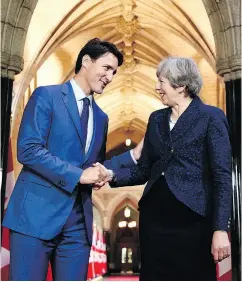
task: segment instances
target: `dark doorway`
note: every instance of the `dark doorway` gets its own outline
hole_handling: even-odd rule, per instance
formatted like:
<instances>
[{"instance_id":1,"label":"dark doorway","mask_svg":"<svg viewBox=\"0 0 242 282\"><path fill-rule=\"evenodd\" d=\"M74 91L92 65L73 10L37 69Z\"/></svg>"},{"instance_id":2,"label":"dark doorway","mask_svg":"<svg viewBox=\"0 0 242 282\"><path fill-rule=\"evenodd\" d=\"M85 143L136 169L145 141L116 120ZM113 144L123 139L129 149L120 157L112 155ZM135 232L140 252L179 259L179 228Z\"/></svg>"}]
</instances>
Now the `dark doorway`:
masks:
<instances>
[{"instance_id":1,"label":"dark doorway","mask_svg":"<svg viewBox=\"0 0 242 282\"><path fill-rule=\"evenodd\" d=\"M112 237L112 247L111 247L113 267L113 272L124 274L139 273L140 257L139 249L138 226L138 219L139 213L135 210L129 206L125 206L117 213L114 219L111 237Z\"/></svg>"}]
</instances>

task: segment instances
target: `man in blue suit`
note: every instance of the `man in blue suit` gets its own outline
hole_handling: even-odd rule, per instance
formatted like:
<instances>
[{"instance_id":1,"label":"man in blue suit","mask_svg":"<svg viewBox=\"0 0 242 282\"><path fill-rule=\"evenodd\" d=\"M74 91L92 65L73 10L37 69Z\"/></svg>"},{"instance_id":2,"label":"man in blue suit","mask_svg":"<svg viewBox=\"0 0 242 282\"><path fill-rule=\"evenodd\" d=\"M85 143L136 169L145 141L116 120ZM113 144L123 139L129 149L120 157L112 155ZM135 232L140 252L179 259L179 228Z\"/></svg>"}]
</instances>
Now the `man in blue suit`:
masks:
<instances>
[{"instance_id":1,"label":"man in blue suit","mask_svg":"<svg viewBox=\"0 0 242 282\"><path fill-rule=\"evenodd\" d=\"M112 81L113 76L123 61L123 57L114 44L96 38L89 41L81 50L77 59L74 78L66 83L58 85L40 87L35 90L25 109L18 136L18 160L23 166L13 192L2 224L10 229L11 256L10 261L10 280L45 280L49 261L51 261L53 280L86 280L90 248L92 241L92 204L91 200L92 184L99 182L106 181L108 176L104 174L100 168L92 165L97 162L103 162L107 168L114 169L133 166L140 153L141 146L137 146L133 151L127 152L108 161L104 161L108 128L108 116L98 107L93 98L93 93L101 94L108 83Z\"/></svg>"}]
</instances>

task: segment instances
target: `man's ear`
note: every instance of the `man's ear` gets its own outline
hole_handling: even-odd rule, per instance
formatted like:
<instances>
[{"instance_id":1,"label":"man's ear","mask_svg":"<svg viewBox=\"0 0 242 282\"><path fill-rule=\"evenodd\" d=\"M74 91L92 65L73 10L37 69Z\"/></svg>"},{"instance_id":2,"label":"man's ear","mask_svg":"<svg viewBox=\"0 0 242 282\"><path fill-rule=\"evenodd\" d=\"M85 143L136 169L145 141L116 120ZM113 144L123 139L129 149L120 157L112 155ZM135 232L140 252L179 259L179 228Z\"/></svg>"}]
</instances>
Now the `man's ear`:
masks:
<instances>
[{"instance_id":1,"label":"man's ear","mask_svg":"<svg viewBox=\"0 0 242 282\"><path fill-rule=\"evenodd\" d=\"M88 68L88 65L91 60L90 56L86 54L86 55L83 56L82 61L82 66L86 68Z\"/></svg>"}]
</instances>

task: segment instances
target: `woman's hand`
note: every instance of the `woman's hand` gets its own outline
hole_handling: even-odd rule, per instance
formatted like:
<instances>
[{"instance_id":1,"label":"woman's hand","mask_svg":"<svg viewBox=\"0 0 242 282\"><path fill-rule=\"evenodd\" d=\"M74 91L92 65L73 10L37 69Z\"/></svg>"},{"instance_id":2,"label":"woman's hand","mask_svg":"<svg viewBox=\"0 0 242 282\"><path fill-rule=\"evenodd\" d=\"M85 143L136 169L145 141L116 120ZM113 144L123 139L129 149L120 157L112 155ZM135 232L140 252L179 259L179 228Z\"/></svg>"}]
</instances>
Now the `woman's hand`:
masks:
<instances>
[{"instance_id":1,"label":"woman's hand","mask_svg":"<svg viewBox=\"0 0 242 282\"><path fill-rule=\"evenodd\" d=\"M101 181L95 183L93 187L93 190L98 190L102 188L106 183L112 180L112 178L113 174L111 170L109 170L104 166L98 162L94 164L93 163L93 167L99 168L101 172L102 176L102 177Z\"/></svg>"},{"instance_id":2,"label":"woman's hand","mask_svg":"<svg viewBox=\"0 0 242 282\"><path fill-rule=\"evenodd\" d=\"M219 262L226 258L230 256L231 252L231 248L230 243L227 232L225 231L215 231L213 234L211 250L211 252L214 258L215 263Z\"/></svg>"},{"instance_id":3,"label":"woman's hand","mask_svg":"<svg viewBox=\"0 0 242 282\"><path fill-rule=\"evenodd\" d=\"M141 154L143 147L144 142L144 138L142 138L142 139L133 150L133 154L135 159L137 160L135 161L138 161L141 155Z\"/></svg>"}]
</instances>

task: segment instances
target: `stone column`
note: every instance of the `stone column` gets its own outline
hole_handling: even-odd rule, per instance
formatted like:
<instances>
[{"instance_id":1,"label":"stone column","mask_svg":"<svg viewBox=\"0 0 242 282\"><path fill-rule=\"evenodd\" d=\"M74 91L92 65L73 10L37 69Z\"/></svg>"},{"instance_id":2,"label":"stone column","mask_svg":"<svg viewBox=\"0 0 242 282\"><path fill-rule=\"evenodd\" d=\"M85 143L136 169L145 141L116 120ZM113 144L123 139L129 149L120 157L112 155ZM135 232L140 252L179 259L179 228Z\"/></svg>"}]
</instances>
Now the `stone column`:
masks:
<instances>
[{"instance_id":1,"label":"stone column","mask_svg":"<svg viewBox=\"0 0 242 282\"><path fill-rule=\"evenodd\" d=\"M1 30L2 34L1 51L1 78L2 120L1 137L2 135L1 154L1 168L2 176L1 199L1 214L3 218L6 183L7 164L8 156L8 148L10 132L11 109L12 99L12 93L14 76L22 71L24 63L23 58L23 54L26 36L30 21L38 0L16 1L2 0L1 4Z\"/></svg>"},{"instance_id":2,"label":"stone column","mask_svg":"<svg viewBox=\"0 0 242 282\"><path fill-rule=\"evenodd\" d=\"M5 198L6 178L7 172L8 150L9 141L10 129L10 125L11 109L12 99L13 77L11 76L2 76L1 74L1 110L2 114L1 123L1 165L2 177L1 198L1 219L3 218L4 206Z\"/></svg>"},{"instance_id":3,"label":"stone column","mask_svg":"<svg viewBox=\"0 0 242 282\"><path fill-rule=\"evenodd\" d=\"M235 80L230 80L225 82L226 86L226 111L231 133L232 156L233 190L233 205L231 227L231 236L232 258L232 272L233 280L237 281L241 281L241 79L237 79Z\"/></svg>"}]
</instances>

